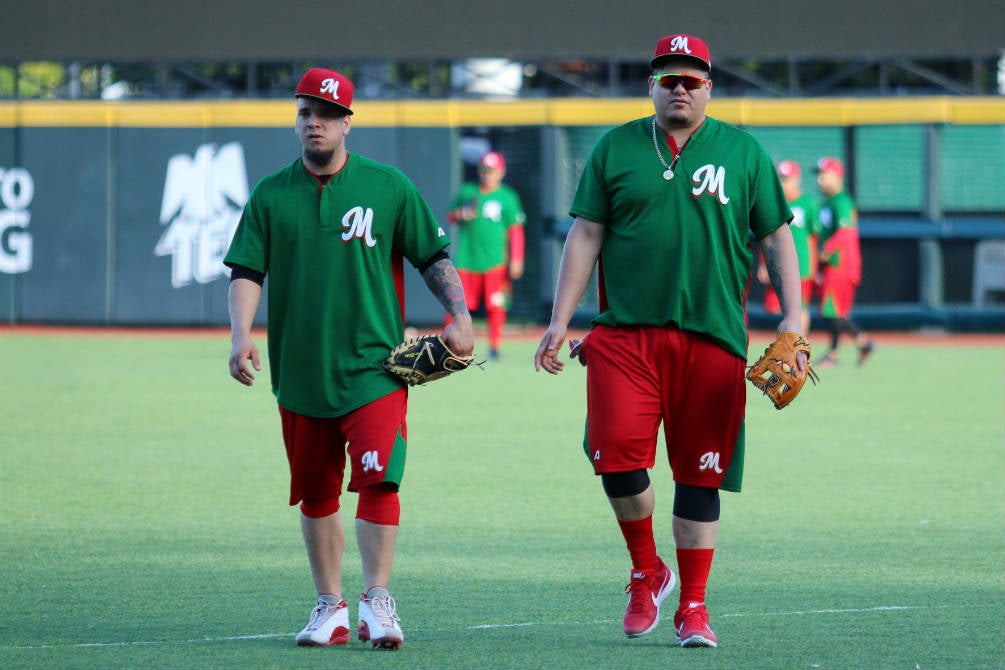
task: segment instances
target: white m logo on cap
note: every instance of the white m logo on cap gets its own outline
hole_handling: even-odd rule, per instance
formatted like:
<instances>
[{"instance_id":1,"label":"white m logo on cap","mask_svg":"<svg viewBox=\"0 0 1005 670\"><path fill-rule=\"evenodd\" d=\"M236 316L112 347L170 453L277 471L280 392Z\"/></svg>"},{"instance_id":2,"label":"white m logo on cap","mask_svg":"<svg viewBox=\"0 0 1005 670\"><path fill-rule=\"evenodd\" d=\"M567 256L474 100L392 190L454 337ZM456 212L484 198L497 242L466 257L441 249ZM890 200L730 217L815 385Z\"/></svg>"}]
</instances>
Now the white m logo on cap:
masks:
<instances>
[{"instance_id":1,"label":"white m logo on cap","mask_svg":"<svg viewBox=\"0 0 1005 670\"><path fill-rule=\"evenodd\" d=\"M332 78L327 78L322 81L320 93L324 94L327 93L331 93L332 98L337 100L339 97L337 92L339 84L339 82Z\"/></svg>"},{"instance_id":2,"label":"white m logo on cap","mask_svg":"<svg viewBox=\"0 0 1005 670\"><path fill-rule=\"evenodd\" d=\"M692 53L688 46L688 40L686 36L676 36L671 41L671 51L682 51L688 54Z\"/></svg>"}]
</instances>

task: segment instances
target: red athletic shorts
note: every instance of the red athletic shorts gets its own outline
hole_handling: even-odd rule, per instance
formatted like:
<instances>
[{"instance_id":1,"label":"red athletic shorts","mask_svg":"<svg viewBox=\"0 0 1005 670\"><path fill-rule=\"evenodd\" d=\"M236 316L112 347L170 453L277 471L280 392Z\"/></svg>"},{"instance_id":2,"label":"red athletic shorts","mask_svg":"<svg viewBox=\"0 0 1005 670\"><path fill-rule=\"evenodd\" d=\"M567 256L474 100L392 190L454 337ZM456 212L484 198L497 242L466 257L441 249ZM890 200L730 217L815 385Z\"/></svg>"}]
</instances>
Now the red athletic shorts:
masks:
<instances>
[{"instance_id":1,"label":"red athletic shorts","mask_svg":"<svg viewBox=\"0 0 1005 670\"><path fill-rule=\"evenodd\" d=\"M347 454L351 462L351 476L348 487L349 491L384 483L400 484L404 469L407 434L406 424L407 390L402 388L335 419L304 416L280 407L282 429L291 475L289 505L301 502L314 509L331 508L330 514L338 510L338 500L341 494Z\"/></svg>"},{"instance_id":2,"label":"red athletic shorts","mask_svg":"<svg viewBox=\"0 0 1005 670\"><path fill-rule=\"evenodd\" d=\"M464 270L457 270L464 290L468 310L472 312L476 311L483 300L487 311L506 311L506 291L508 287L507 267L500 266L482 273L473 272Z\"/></svg>"},{"instance_id":3,"label":"red athletic shorts","mask_svg":"<svg viewBox=\"0 0 1005 670\"><path fill-rule=\"evenodd\" d=\"M825 272L821 293L820 309L822 317L829 318L849 318L853 307L857 287L856 283L836 273L830 274Z\"/></svg>"},{"instance_id":4,"label":"red athletic shorts","mask_svg":"<svg viewBox=\"0 0 1005 670\"><path fill-rule=\"evenodd\" d=\"M745 360L727 351L710 339L696 333L661 327L615 328L597 325L585 340L584 347L587 362L587 398L588 410L586 448L597 474L653 468L655 464L659 425L662 419L669 462L676 482L697 486L719 488L737 446L745 411Z\"/></svg>"}]
</instances>

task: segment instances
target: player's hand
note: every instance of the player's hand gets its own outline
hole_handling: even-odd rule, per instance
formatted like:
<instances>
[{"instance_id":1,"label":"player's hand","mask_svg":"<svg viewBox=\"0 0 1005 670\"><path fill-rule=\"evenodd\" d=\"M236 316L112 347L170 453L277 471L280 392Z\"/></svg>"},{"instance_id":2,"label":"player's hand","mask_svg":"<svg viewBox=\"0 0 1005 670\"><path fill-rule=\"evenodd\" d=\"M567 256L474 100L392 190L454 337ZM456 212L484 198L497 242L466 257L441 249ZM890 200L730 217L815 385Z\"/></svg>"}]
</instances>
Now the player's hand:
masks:
<instances>
[{"instance_id":1,"label":"player's hand","mask_svg":"<svg viewBox=\"0 0 1005 670\"><path fill-rule=\"evenodd\" d=\"M231 376L239 382L247 386L252 386L255 378L254 372L246 365L249 359L255 371L261 371L261 363L258 348L248 335L234 340L229 359L229 367Z\"/></svg>"},{"instance_id":2,"label":"player's hand","mask_svg":"<svg viewBox=\"0 0 1005 670\"><path fill-rule=\"evenodd\" d=\"M802 334L801 318L791 319L782 319L776 331L779 335L784 332L793 332ZM805 371L809 364L809 360L807 356L803 351L799 351L796 355L797 365L800 372Z\"/></svg>"},{"instance_id":3,"label":"player's hand","mask_svg":"<svg viewBox=\"0 0 1005 670\"><path fill-rule=\"evenodd\" d=\"M551 324L544 334L535 355L534 362L536 371L543 369L552 374L557 374L564 369L564 364L559 358L567 333L567 327Z\"/></svg>"},{"instance_id":4,"label":"player's hand","mask_svg":"<svg viewBox=\"0 0 1005 670\"><path fill-rule=\"evenodd\" d=\"M509 277L513 280L519 280L523 276L524 270L524 261L520 260L511 260L509 264Z\"/></svg>"},{"instance_id":5,"label":"player's hand","mask_svg":"<svg viewBox=\"0 0 1005 670\"><path fill-rule=\"evenodd\" d=\"M474 337L472 321L470 315L465 316L452 317L450 323L445 327L440 336L443 341L450 350L455 354L459 356L468 356L473 353L474 345Z\"/></svg>"}]
</instances>

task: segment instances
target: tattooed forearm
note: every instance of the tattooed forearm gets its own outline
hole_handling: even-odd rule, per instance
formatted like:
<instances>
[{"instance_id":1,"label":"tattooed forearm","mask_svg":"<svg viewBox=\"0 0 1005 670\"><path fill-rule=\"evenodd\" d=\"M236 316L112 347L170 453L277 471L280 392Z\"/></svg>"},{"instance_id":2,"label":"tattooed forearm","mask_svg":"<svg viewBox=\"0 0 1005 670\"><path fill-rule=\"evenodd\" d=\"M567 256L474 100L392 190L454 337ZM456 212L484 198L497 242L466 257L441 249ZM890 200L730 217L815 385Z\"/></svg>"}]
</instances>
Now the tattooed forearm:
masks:
<instances>
[{"instance_id":1,"label":"tattooed forearm","mask_svg":"<svg viewBox=\"0 0 1005 670\"><path fill-rule=\"evenodd\" d=\"M766 245L762 247L762 252L764 256L765 264L769 277L770 282L773 288L777 291L781 285L781 274L778 256L776 249L772 246Z\"/></svg>"},{"instance_id":2,"label":"tattooed forearm","mask_svg":"<svg viewBox=\"0 0 1005 670\"><path fill-rule=\"evenodd\" d=\"M456 316L467 312L463 290L458 274L451 260L444 258L434 263L423 272L422 276L433 295L451 316Z\"/></svg>"},{"instance_id":3,"label":"tattooed forearm","mask_svg":"<svg viewBox=\"0 0 1005 670\"><path fill-rule=\"evenodd\" d=\"M787 318L799 318L802 309L801 284L798 258L788 226L782 226L773 233L762 239L761 244L764 254L765 265L769 276L770 282L780 299L783 315Z\"/></svg>"}]
</instances>

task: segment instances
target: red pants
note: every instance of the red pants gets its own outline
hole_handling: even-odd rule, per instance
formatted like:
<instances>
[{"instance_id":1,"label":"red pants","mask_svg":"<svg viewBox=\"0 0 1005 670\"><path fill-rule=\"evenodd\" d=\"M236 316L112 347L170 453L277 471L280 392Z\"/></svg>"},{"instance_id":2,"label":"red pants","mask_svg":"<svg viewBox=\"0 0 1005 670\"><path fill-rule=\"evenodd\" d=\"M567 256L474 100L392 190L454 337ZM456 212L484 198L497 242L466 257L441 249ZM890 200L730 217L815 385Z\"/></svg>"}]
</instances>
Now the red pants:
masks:
<instances>
[{"instance_id":1,"label":"red pants","mask_svg":"<svg viewBox=\"0 0 1005 670\"><path fill-rule=\"evenodd\" d=\"M509 284L506 266L501 266L482 273L471 272L466 270L457 270L465 293L466 305L469 311L474 312L483 302L485 307L490 349L498 349L506 319L507 295Z\"/></svg>"}]
</instances>

